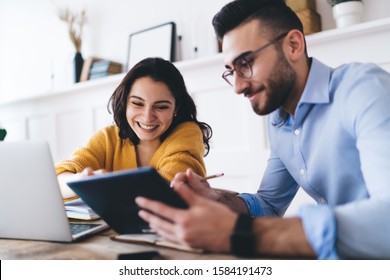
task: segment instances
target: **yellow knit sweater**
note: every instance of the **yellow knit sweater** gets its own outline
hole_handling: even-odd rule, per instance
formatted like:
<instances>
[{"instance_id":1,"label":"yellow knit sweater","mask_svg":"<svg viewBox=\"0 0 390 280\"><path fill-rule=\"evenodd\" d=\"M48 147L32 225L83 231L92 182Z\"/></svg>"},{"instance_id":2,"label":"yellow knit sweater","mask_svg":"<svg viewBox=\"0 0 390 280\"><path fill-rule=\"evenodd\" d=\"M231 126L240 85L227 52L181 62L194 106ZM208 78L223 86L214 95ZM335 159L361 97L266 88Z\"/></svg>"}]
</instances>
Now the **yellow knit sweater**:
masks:
<instances>
[{"instance_id":1,"label":"yellow knit sweater","mask_svg":"<svg viewBox=\"0 0 390 280\"><path fill-rule=\"evenodd\" d=\"M94 134L89 141L86 146L75 151L71 159L62 161L56 164L56 171L57 175L64 172L80 173L84 168L89 167L94 170L105 169L108 171L114 171L137 168L136 152L135 147L128 139L122 141L118 134L119 131L118 127L113 125L105 128ZM183 172L188 168L192 168L198 174L205 176L206 170L203 158L205 149L202 138L202 133L199 127L194 122L186 122L177 126L173 132L163 141L151 159L149 165L155 168L166 180L171 181L176 173Z\"/></svg>"}]
</instances>

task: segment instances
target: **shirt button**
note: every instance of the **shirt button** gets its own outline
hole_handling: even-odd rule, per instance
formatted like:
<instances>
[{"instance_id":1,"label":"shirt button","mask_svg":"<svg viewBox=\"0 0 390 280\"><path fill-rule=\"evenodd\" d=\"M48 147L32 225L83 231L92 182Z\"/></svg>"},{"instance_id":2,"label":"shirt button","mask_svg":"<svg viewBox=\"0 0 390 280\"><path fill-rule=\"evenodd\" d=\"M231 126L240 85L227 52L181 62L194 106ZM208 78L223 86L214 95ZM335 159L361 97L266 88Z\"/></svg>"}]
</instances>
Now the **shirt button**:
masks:
<instances>
[{"instance_id":1,"label":"shirt button","mask_svg":"<svg viewBox=\"0 0 390 280\"><path fill-rule=\"evenodd\" d=\"M303 175L305 174L305 171L302 167L299 171L300 174Z\"/></svg>"},{"instance_id":2,"label":"shirt button","mask_svg":"<svg viewBox=\"0 0 390 280\"><path fill-rule=\"evenodd\" d=\"M322 199L319 199L319 204L323 205L327 204L326 200L324 198L320 198Z\"/></svg>"},{"instance_id":3,"label":"shirt button","mask_svg":"<svg viewBox=\"0 0 390 280\"><path fill-rule=\"evenodd\" d=\"M297 128L294 132L295 135L299 135L300 132Z\"/></svg>"}]
</instances>

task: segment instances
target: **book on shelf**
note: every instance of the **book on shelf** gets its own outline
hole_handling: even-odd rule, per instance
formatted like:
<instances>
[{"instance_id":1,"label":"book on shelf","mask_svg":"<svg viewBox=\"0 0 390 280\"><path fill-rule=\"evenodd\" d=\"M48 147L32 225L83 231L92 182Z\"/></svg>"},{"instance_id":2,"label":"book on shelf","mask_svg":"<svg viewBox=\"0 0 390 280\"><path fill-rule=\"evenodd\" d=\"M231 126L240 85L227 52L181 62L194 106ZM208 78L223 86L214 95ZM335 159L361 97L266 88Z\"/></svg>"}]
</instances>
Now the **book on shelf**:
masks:
<instances>
[{"instance_id":1,"label":"book on shelf","mask_svg":"<svg viewBox=\"0 0 390 280\"><path fill-rule=\"evenodd\" d=\"M73 200L67 201L64 204L66 213L68 218L74 219L87 220L93 220L100 219L100 217L80 198L78 198Z\"/></svg>"},{"instance_id":2,"label":"book on shelf","mask_svg":"<svg viewBox=\"0 0 390 280\"><path fill-rule=\"evenodd\" d=\"M90 72L91 73L107 72L108 73L120 73L122 70L122 64L115 62L107 60L100 60L93 62L92 65Z\"/></svg>"},{"instance_id":3,"label":"book on shelf","mask_svg":"<svg viewBox=\"0 0 390 280\"><path fill-rule=\"evenodd\" d=\"M109 76L109 74L105 72L100 72L102 73L91 73L89 76L89 80L91 80L95 79Z\"/></svg>"},{"instance_id":4,"label":"book on shelf","mask_svg":"<svg viewBox=\"0 0 390 280\"><path fill-rule=\"evenodd\" d=\"M110 75L122 73L123 67L121 63L116 62L101 58L92 56L87 58L84 62L82 70L80 77L80 82L98 78L105 77Z\"/></svg>"},{"instance_id":5,"label":"book on shelf","mask_svg":"<svg viewBox=\"0 0 390 280\"><path fill-rule=\"evenodd\" d=\"M89 74L89 79L93 79L121 73L122 71L122 64L108 60L102 59L103 60L98 60L93 62L90 69Z\"/></svg>"},{"instance_id":6,"label":"book on shelf","mask_svg":"<svg viewBox=\"0 0 390 280\"><path fill-rule=\"evenodd\" d=\"M84 61L80 77L80 82L86 81L89 80L89 73L93 62L96 61L100 60L100 58L96 57L90 56Z\"/></svg>"},{"instance_id":7,"label":"book on shelf","mask_svg":"<svg viewBox=\"0 0 390 280\"><path fill-rule=\"evenodd\" d=\"M142 233L138 234L123 234L112 236L111 239L115 241L130 243L145 244L153 245L168 248L184 251L196 253L204 253L204 249L193 248L188 246L177 244L173 242L169 241L158 235L153 233Z\"/></svg>"}]
</instances>

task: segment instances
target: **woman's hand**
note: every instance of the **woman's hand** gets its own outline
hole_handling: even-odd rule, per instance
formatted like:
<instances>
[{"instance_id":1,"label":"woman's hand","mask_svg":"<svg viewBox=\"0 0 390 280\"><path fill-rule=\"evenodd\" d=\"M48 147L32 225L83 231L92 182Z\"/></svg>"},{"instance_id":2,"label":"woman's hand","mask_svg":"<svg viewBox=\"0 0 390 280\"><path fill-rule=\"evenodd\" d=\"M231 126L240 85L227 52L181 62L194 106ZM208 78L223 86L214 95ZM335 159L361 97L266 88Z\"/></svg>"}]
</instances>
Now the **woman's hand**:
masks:
<instances>
[{"instance_id":1,"label":"woman's hand","mask_svg":"<svg viewBox=\"0 0 390 280\"><path fill-rule=\"evenodd\" d=\"M82 171L82 172L78 173L64 172L58 175L57 178L59 183L60 189L63 199L68 200L70 200L78 197L77 196L68 186L66 182L76 180L90 176L106 173L109 171L105 170L106 169L92 170L89 166Z\"/></svg>"},{"instance_id":2,"label":"woman's hand","mask_svg":"<svg viewBox=\"0 0 390 280\"><path fill-rule=\"evenodd\" d=\"M88 167L86 167L81 173L77 173L79 174L79 178L82 178L90 176L97 175L105 173L109 173L108 172L106 169L92 170L92 168Z\"/></svg>"}]
</instances>

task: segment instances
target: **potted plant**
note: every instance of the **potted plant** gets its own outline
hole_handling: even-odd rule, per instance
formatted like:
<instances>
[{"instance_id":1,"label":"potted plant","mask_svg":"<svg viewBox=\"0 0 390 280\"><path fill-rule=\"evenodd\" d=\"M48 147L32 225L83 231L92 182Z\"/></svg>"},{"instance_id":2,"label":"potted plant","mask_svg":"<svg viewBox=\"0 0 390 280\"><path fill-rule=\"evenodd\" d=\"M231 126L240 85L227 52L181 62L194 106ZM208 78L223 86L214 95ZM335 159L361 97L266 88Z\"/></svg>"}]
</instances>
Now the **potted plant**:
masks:
<instances>
[{"instance_id":1,"label":"potted plant","mask_svg":"<svg viewBox=\"0 0 390 280\"><path fill-rule=\"evenodd\" d=\"M6 129L0 128L0 141L3 141L7 133L7 131L5 130Z\"/></svg>"},{"instance_id":2,"label":"potted plant","mask_svg":"<svg viewBox=\"0 0 390 280\"><path fill-rule=\"evenodd\" d=\"M361 22L362 18L363 11L363 7L362 0L328 0L328 1L332 7L333 16L336 22L337 28L340 28L352 25Z\"/></svg>"},{"instance_id":3,"label":"potted plant","mask_svg":"<svg viewBox=\"0 0 390 280\"><path fill-rule=\"evenodd\" d=\"M74 59L74 64L75 70L74 72L75 76L74 78L76 83L80 81L81 72L84 61L81 53L82 37L83 27L86 21L86 13L84 9L79 13L74 13L67 9L61 10L61 8L58 12L59 18L68 25L68 33L76 52Z\"/></svg>"}]
</instances>

